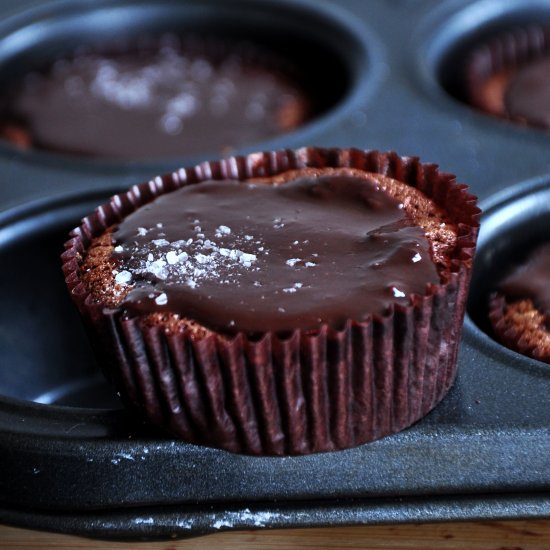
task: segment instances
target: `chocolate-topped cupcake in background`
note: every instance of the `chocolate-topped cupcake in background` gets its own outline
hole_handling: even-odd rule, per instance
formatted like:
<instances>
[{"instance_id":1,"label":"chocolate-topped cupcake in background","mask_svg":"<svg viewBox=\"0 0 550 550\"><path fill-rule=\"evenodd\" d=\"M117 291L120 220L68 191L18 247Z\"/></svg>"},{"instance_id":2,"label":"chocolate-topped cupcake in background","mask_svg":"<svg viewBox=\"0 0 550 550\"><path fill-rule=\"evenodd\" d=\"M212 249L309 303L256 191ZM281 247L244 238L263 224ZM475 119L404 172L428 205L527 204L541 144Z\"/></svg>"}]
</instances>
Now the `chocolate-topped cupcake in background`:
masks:
<instances>
[{"instance_id":1,"label":"chocolate-topped cupcake in background","mask_svg":"<svg viewBox=\"0 0 550 550\"><path fill-rule=\"evenodd\" d=\"M475 107L489 114L510 120L523 125L550 129L550 26L531 25L511 29L494 36L485 43L477 45L470 54L465 64L466 92L466 100Z\"/></svg>"},{"instance_id":2,"label":"chocolate-topped cupcake in background","mask_svg":"<svg viewBox=\"0 0 550 550\"><path fill-rule=\"evenodd\" d=\"M242 453L261 455L303 454L348 448L402 430L426 414L444 397L456 375L458 346L478 227L479 211L472 196L448 174L412 158L372 151L311 148L260 153L212 162L154 179L114 198L83 221L66 246L62 261L67 285L89 331L100 362L128 404L150 420L187 441Z\"/></svg>"},{"instance_id":3,"label":"chocolate-topped cupcake in background","mask_svg":"<svg viewBox=\"0 0 550 550\"><path fill-rule=\"evenodd\" d=\"M238 146L254 143L292 130L307 121L314 113L296 68L275 54L252 44L224 42L207 38L179 38L173 35L165 35L158 39L126 44L117 48L88 49L59 60L43 70L28 74L2 93L0 131L1 136L22 148L33 148L83 156L134 159L164 158L209 152L220 154Z\"/></svg>"},{"instance_id":4,"label":"chocolate-topped cupcake in background","mask_svg":"<svg viewBox=\"0 0 550 550\"><path fill-rule=\"evenodd\" d=\"M523 261L514 267L511 271L497 286L497 290L490 296L489 315L495 336L499 341L508 347L525 355L550 364L550 244L542 244L531 251Z\"/></svg>"}]
</instances>

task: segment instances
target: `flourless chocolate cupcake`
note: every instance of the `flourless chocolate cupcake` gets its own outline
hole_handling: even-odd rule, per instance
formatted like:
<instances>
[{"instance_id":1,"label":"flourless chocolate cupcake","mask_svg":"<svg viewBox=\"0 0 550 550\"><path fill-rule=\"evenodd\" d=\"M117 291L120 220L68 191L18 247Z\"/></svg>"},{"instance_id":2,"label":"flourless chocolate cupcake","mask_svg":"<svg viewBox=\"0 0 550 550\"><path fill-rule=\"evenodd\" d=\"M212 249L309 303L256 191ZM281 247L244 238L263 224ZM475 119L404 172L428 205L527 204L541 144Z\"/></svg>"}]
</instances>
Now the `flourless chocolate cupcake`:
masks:
<instances>
[{"instance_id":1,"label":"flourless chocolate cupcake","mask_svg":"<svg viewBox=\"0 0 550 550\"><path fill-rule=\"evenodd\" d=\"M313 114L306 92L295 69L273 53L262 50L260 46L227 43L205 38L180 40L177 36L167 35L157 40L121 46L117 49L89 50L60 60L43 71L30 74L2 93L0 135L22 148L32 148L93 157L147 159L225 151L235 147L256 142L292 130L307 121Z\"/></svg>"},{"instance_id":2,"label":"flourless chocolate cupcake","mask_svg":"<svg viewBox=\"0 0 550 550\"><path fill-rule=\"evenodd\" d=\"M550 332L549 328L550 314L550 290L548 282L550 274L550 244L544 244L532 251L529 256L499 283L498 290L491 295L489 314L496 338L506 346L525 355L545 362L550 364Z\"/></svg>"},{"instance_id":3,"label":"flourless chocolate cupcake","mask_svg":"<svg viewBox=\"0 0 550 550\"><path fill-rule=\"evenodd\" d=\"M466 63L467 99L472 105L487 113L522 124L537 127L550 128L550 26L532 26L515 28L494 37L489 41L475 48Z\"/></svg>"},{"instance_id":4,"label":"flourless chocolate cupcake","mask_svg":"<svg viewBox=\"0 0 550 550\"><path fill-rule=\"evenodd\" d=\"M249 155L208 163L159 178L117 196L90 216L73 233L62 259L68 287L87 325L102 363L129 405L138 409L151 421L190 441L242 453L265 455L300 454L351 447L403 429L422 417L442 399L455 378L458 344L478 225L478 212L474 198L448 174L440 173L435 166L389 153L311 148Z\"/></svg>"}]
</instances>

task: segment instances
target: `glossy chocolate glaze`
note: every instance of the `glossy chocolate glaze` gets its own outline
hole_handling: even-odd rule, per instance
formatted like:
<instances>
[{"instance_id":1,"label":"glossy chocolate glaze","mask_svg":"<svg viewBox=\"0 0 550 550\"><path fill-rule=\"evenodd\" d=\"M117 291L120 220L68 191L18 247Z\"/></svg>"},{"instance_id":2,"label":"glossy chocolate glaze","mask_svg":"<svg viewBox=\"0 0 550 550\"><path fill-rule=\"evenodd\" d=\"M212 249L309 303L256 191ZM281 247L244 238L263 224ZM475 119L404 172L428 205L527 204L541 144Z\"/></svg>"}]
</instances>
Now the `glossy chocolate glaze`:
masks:
<instances>
[{"instance_id":1,"label":"glossy chocolate glaze","mask_svg":"<svg viewBox=\"0 0 550 550\"><path fill-rule=\"evenodd\" d=\"M384 314L393 302L408 304L411 293L424 293L428 282L439 283L440 279L430 255L430 245L421 228L415 225L396 200L377 188L375 176L366 179L339 175L314 178L305 177L280 185L242 183L229 181L201 183L164 195L127 217L115 231L113 257L117 265L116 282L134 286L121 305L131 313L169 311L223 333L274 331L318 328L322 322L338 328L348 319L363 320L373 314Z\"/></svg>"},{"instance_id":2,"label":"glossy chocolate glaze","mask_svg":"<svg viewBox=\"0 0 550 550\"><path fill-rule=\"evenodd\" d=\"M520 68L511 75L504 97L504 103L509 114L514 117L524 119L531 123L541 126L550 127L550 58L546 57L532 62Z\"/></svg>"},{"instance_id":3,"label":"glossy chocolate glaze","mask_svg":"<svg viewBox=\"0 0 550 550\"><path fill-rule=\"evenodd\" d=\"M545 316L547 320L550 319L550 286L549 282L550 274L550 244L544 244L534 250L529 256L526 261L512 271L499 285L501 292L505 294L508 299L518 300L523 299L531 299L535 305Z\"/></svg>"},{"instance_id":4,"label":"glossy chocolate glaze","mask_svg":"<svg viewBox=\"0 0 550 550\"><path fill-rule=\"evenodd\" d=\"M90 53L58 61L47 72L30 74L10 93L2 116L6 121L17 120L28 132L32 147L87 156L141 159L219 152L241 145L253 143L296 127L307 119L304 91L272 63L270 58L262 63L262 53L232 51L228 45L222 54L213 45L210 53L208 44L189 52L182 46L168 44L158 48L106 54Z\"/></svg>"}]
</instances>

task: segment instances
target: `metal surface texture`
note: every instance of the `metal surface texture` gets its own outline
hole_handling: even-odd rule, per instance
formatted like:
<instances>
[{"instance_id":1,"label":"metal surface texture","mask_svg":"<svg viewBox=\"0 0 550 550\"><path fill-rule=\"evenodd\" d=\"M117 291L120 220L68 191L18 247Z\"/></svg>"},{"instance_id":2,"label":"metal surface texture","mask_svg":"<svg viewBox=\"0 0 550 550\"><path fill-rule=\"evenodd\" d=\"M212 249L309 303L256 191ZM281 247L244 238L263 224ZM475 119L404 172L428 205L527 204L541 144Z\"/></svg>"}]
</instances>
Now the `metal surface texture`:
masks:
<instances>
[{"instance_id":1,"label":"metal surface texture","mask_svg":"<svg viewBox=\"0 0 550 550\"><path fill-rule=\"evenodd\" d=\"M0 466L0 521L12 525L116 539L188 537L224 529L368 524L410 521L548 517L550 513L550 367L502 348L485 333L483 299L494 277L526 241L547 237L550 226L550 133L516 126L478 113L448 94L457 57L473 39L515 20L550 19L550 1L480 0L464 2L427 0L261 1L64 2L47 3L30 0L5 0L0 7L0 80L9 77L15 62L32 57L44 42L54 49L65 29L71 37L117 32L117 25L157 28L190 15L205 26L223 5L227 25L270 24L272 33L284 32L284 25L328 44L347 66L350 75L347 94L330 111L292 133L241 148L236 153L313 145L389 150L439 164L442 170L456 174L479 197L484 213L469 306L462 337L458 377L448 396L424 419L402 433L350 450L299 457L271 458L248 457L185 444L144 425L119 406L115 393L102 378L64 286L58 258L69 229L111 194L151 177L218 156L208 151L201 157L142 162L94 161L41 152L22 152L0 142ZM330 67L319 67L330 79Z\"/></svg>"}]
</instances>

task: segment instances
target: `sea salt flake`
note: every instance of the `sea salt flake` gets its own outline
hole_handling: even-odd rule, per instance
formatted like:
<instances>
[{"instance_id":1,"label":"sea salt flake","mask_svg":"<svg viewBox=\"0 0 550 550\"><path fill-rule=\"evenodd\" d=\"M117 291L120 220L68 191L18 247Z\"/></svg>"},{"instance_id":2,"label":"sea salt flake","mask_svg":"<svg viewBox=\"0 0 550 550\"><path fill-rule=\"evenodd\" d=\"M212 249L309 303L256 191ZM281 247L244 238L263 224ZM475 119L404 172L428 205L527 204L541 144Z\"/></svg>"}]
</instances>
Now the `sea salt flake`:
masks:
<instances>
[{"instance_id":1,"label":"sea salt flake","mask_svg":"<svg viewBox=\"0 0 550 550\"><path fill-rule=\"evenodd\" d=\"M191 279L187 279L186 282L186 283L189 287L193 289L197 287L197 284L195 280Z\"/></svg>"},{"instance_id":2,"label":"sea salt flake","mask_svg":"<svg viewBox=\"0 0 550 550\"><path fill-rule=\"evenodd\" d=\"M211 262L213 258L211 256L202 254L201 253L197 253L194 258L195 258L196 262L200 264L206 264Z\"/></svg>"},{"instance_id":3,"label":"sea salt flake","mask_svg":"<svg viewBox=\"0 0 550 550\"><path fill-rule=\"evenodd\" d=\"M173 265L177 263L178 263L180 257L179 256L177 252L173 250L170 250L166 255L166 260L169 265Z\"/></svg>"},{"instance_id":4,"label":"sea salt flake","mask_svg":"<svg viewBox=\"0 0 550 550\"><path fill-rule=\"evenodd\" d=\"M229 249L223 248L219 248L219 250L218 250L220 255L228 257L228 255L229 257L231 252Z\"/></svg>"},{"instance_id":5,"label":"sea salt flake","mask_svg":"<svg viewBox=\"0 0 550 550\"><path fill-rule=\"evenodd\" d=\"M163 238L159 239L155 239L151 242L157 247L166 246L170 245L169 241Z\"/></svg>"},{"instance_id":6,"label":"sea salt flake","mask_svg":"<svg viewBox=\"0 0 550 550\"><path fill-rule=\"evenodd\" d=\"M394 297L398 298L402 298L406 296L406 294L395 287L392 287L392 290Z\"/></svg>"},{"instance_id":7,"label":"sea salt flake","mask_svg":"<svg viewBox=\"0 0 550 550\"><path fill-rule=\"evenodd\" d=\"M231 230L228 226L222 225L220 225L216 230L217 233L221 233L222 234L227 235L231 234Z\"/></svg>"},{"instance_id":8,"label":"sea salt flake","mask_svg":"<svg viewBox=\"0 0 550 550\"><path fill-rule=\"evenodd\" d=\"M119 246L114 247L114 252L118 253L122 253L124 249L123 248L121 245L117 245Z\"/></svg>"},{"instance_id":9,"label":"sea salt flake","mask_svg":"<svg viewBox=\"0 0 550 550\"><path fill-rule=\"evenodd\" d=\"M293 267L296 263L301 261L301 259L299 258L293 258L288 260L287 259L286 263L288 266Z\"/></svg>"},{"instance_id":10,"label":"sea salt flake","mask_svg":"<svg viewBox=\"0 0 550 550\"><path fill-rule=\"evenodd\" d=\"M137 230L137 234L140 236L145 236L147 233L148 232L146 228L142 227L138 227Z\"/></svg>"},{"instance_id":11,"label":"sea salt flake","mask_svg":"<svg viewBox=\"0 0 550 550\"><path fill-rule=\"evenodd\" d=\"M310 261L304 263L305 267L313 267L317 265L316 263L312 262L308 262Z\"/></svg>"},{"instance_id":12,"label":"sea salt flake","mask_svg":"<svg viewBox=\"0 0 550 550\"><path fill-rule=\"evenodd\" d=\"M243 264L248 264L247 267L250 267L251 263L256 261L257 257L256 255L247 253L242 253L239 257L239 262Z\"/></svg>"},{"instance_id":13,"label":"sea salt flake","mask_svg":"<svg viewBox=\"0 0 550 550\"><path fill-rule=\"evenodd\" d=\"M299 289L303 287L303 283L297 282L295 283L294 283L292 287L286 288L283 289L283 292L288 293L293 293L297 292L297 289Z\"/></svg>"},{"instance_id":14,"label":"sea salt flake","mask_svg":"<svg viewBox=\"0 0 550 550\"><path fill-rule=\"evenodd\" d=\"M160 259L150 263L147 267L147 271L149 272L158 278L163 280L168 277L168 273L165 268L166 264L165 260Z\"/></svg>"},{"instance_id":15,"label":"sea salt flake","mask_svg":"<svg viewBox=\"0 0 550 550\"><path fill-rule=\"evenodd\" d=\"M162 293L155 298L155 303L158 305L166 305L168 302L168 298L166 293Z\"/></svg>"},{"instance_id":16,"label":"sea salt flake","mask_svg":"<svg viewBox=\"0 0 550 550\"><path fill-rule=\"evenodd\" d=\"M420 254L417 252L412 258L412 262L415 263L420 262L422 258Z\"/></svg>"},{"instance_id":17,"label":"sea salt flake","mask_svg":"<svg viewBox=\"0 0 550 550\"><path fill-rule=\"evenodd\" d=\"M250 235L244 235L244 239L248 241L253 240L254 237Z\"/></svg>"},{"instance_id":18,"label":"sea salt flake","mask_svg":"<svg viewBox=\"0 0 550 550\"><path fill-rule=\"evenodd\" d=\"M131 272L126 270L123 270L116 274L115 279L115 283L118 284L126 284L130 282L132 278L132 274Z\"/></svg>"}]
</instances>

